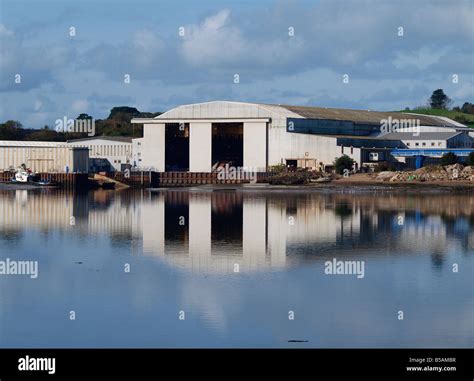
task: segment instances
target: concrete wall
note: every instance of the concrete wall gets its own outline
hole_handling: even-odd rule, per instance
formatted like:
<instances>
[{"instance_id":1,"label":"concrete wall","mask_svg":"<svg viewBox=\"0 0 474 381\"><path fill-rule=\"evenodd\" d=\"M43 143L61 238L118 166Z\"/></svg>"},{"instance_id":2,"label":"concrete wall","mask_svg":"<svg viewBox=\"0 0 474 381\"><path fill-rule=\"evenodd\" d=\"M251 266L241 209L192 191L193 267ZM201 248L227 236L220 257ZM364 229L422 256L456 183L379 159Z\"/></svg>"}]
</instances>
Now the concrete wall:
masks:
<instances>
[{"instance_id":1,"label":"concrete wall","mask_svg":"<svg viewBox=\"0 0 474 381\"><path fill-rule=\"evenodd\" d=\"M267 167L267 122L244 122L243 131L244 142L243 153L244 154L243 163L244 167L254 170L261 171L265 171Z\"/></svg>"},{"instance_id":2,"label":"concrete wall","mask_svg":"<svg viewBox=\"0 0 474 381\"><path fill-rule=\"evenodd\" d=\"M165 172L165 123L161 124L144 124L144 136L142 148L142 168L152 168L159 172Z\"/></svg>"},{"instance_id":3,"label":"concrete wall","mask_svg":"<svg viewBox=\"0 0 474 381\"><path fill-rule=\"evenodd\" d=\"M212 123L198 122L190 122L190 130L189 145L190 153L189 158L190 172L211 172L212 166Z\"/></svg>"},{"instance_id":4,"label":"concrete wall","mask_svg":"<svg viewBox=\"0 0 474 381\"><path fill-rule=\"evenodd\" d=\"M351 154L350 148L345 148L343 154L341 147L337 145L337 138L327 136L292 133L286 131L286 124L280 123L279 125L271 124L269 128L269 134L268 138L269 144L269 155L268 166L280 165L281 163L285 164L285 159L315 159L317 163L332 164L336 158L345 154L355 160L360 166L361 160L360 149L354 147Z\"/></svg>"}]
</instances>

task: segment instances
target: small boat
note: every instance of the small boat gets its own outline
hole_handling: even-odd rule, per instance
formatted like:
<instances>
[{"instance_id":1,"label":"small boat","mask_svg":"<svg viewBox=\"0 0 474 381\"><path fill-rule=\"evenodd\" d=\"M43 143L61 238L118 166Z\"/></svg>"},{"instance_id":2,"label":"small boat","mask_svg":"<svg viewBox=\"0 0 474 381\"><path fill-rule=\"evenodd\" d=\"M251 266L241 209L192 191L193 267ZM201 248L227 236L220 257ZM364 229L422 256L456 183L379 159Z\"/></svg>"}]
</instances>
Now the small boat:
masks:
<instances>
[{"instance_id":1,"label":"small boat","mask_svg":"<svg viewBox=\"0 0 474 381\"><path fill-rule=\"evenodd\" d=\"M60 185L57 182L49 180L41 180L38 174L32 173L32 171L23 167L20 167L15 174L11 179L10 184L15 184L28 185L38 187L55 187Z\"/></svg>"},{"instance_id":2,"label":"small boat","mask_svg":"<svg viewBox=\"0 0 474 381\"><path fill-rule=\"evenodd\" d=\"M25 170L19 169L15 174L15 176L10 180L13 182L23 183L27 183L28 182L30 177L30 173Z\"/></svg>"}]
</instances>

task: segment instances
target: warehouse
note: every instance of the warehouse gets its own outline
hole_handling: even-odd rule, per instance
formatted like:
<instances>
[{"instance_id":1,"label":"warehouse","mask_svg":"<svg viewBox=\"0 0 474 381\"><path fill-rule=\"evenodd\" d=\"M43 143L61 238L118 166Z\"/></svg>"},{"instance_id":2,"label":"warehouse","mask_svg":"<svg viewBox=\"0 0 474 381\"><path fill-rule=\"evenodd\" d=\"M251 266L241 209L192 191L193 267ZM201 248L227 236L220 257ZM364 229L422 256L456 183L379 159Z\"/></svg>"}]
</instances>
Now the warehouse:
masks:
<instances>
[{"instance_id":1,"label":"warehouse","mask_svg":"<svg viewBox=\"0 0 474 381\"><path fill-rule=\"evenodd\" d=\"M446 140L453 138L449 133L463 133L459 141L464 145L471 145L471 139L467 133L468 127L447 118L405 113L356 110L219 101L179 106L154 118L134 118L131 123L144 124L144 136L132 145L138 150L132 154L140 160L140 167L151 168L160 172L171 171L210 172L221 164L241 166L247 170L265 171L273 166L282 165L319 170L331 165L338 156L346 155L354 159L357 169L369 161L387 159L391 149L406 148L405 143L392 135L384 139L385 134L411 133L415 136L430 132L430 138L447 146Z\"/></svg>"},{"instance_id":2,"label":"warehouse","mask_svg":"<svg viewBox=\"0 0 474 381\"><path fill-rule=\"evenodd\" d=\"M68 145L76 147L86 147L89 151L89 172L98 172L103 171L107 172L122 171L128 166L131 165L132 157L132 138L128 137L102 136L92 137L79 139L69 140Z\"/></svg>"},{"instance_id":3,"label":"warehouse","mask_svg":"<svg viewBox=\"0 0 474 381\"><path fill-rule=\"evenodd\" d=\"M87 148L75 147L71 147L65 143L51 142L21 141L0 141L0 171L6 171L14 169L24 164L34 172L45 173L88 173L88 156L89 152Z\"/></svg>"}]
</instances>

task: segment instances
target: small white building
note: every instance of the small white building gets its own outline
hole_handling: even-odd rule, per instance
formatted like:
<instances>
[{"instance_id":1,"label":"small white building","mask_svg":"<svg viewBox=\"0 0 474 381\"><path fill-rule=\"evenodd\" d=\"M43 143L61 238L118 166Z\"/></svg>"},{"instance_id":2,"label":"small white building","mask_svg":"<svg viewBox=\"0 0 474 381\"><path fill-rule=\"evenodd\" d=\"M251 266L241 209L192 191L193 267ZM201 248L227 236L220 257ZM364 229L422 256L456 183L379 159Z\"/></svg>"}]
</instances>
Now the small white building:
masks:
<instances>
[{"instance_id":1,"label":"small white building","mask_svg":"<svg viewBox=\"0 0 474 381\"><path fill-rule=\"evenodd\" d=\"M72 147L65 143L33 141L0 141L0 171L7 171L17 168L23 164L34 172L43 173L88 173L89 151L81 147Z\"/></svg>"},{"instance_id":2,"label":"small white building","mask_svg":"<svg viewBox=\"0 0 474 381\"><path fill-rule=\"evenodd\" d=\"M122 171L127 165L131 165L132 161L132 137L101 136L94 137L70 140L66 143L71 146L88 148L89 152L89 172L110 171Z\"/></svg>"},{"instance_id":3,"label":"small white building","mask_svg":"<svg viewBox=\"0 0 474 381\"><path fill-rule=\"evenodd\" d=\"M406 148L414 149L443 148L471 148L472 139L467 132L452 130L451 131L429 132L420 132L419 134L415 134L408 132L404 132L384 134L380 136L380 139L400 140L405 144Z\"/></svg>"},{"instance_id":4,"label":"small white building","mask_svg":"<svg viewBox=\"0 0 474 381\"><path fill-rule=\"evenodd\" d=\"M209 172L217 165L223 163L253 171L265 171L274 166L282 165L314 169L325 168L343 154L351 157L359 168L378 152L379 160L387 160L393 148L407 148L400 138L384 139L381 126L387 121L398 123L403 126L413 122L419 133L447 133L447 135L425 140L425 144L444 144L448 146L453 142L463 147L470 142L466 126L446 118L428 115L360 110L332 109L317 107L278 105L221 101L178 106L154 118L134 118L131 123L144 124L144 138L134 140L134 162L140 167L153 168L159 172L172 171ZM457 132L467 132L460 135L461 141L457 141ZM405 132L402 128L396 133ZM412 140L404 139L411 144Z\"/></svg>"}]
</instances>

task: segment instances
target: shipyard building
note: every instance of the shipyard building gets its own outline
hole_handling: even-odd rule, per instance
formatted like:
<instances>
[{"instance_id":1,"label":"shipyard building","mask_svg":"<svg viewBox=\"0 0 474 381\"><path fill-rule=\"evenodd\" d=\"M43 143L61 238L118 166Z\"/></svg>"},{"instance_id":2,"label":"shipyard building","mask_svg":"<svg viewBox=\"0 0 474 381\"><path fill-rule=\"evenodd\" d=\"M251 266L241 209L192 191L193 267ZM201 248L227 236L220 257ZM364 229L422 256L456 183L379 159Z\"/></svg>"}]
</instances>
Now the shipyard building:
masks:
<instances>
[{"instance_id":1,"label":"shipyard building","mask_svg":"<svg viewBox=\"0 0 474 381\"><path fill-rule=\"evenodd\" d=\"M175 171L210 172L220 163L226 163L249 170L262 172L279 165L320 170L329 168L339 156L346 155L354 159L356 170L366 165L382 161L394 161L405 162L410 159L406 151L429 149L440 155L450 149L470 150L473 144L468 127L449 118L408 113L356 110L219 101L185 105L170 110L154 118L134 118L131 123L144 124L144 137L133 141L133 162L136 167L151 169L160 172Z\"/></svg>"},{"instance_id":2,"label":"shipyard building","mask_svg":"<svg viewBox=\"0 0 474 381\"><path fill-rule=\"evenodd\" d=\"M19 167L23 164L34 172L43 173L88 173L89 152L87 148L70 146L66 143L30 141L0 141L0 171L10 171Z\"/></svg>"}]
</instances>

